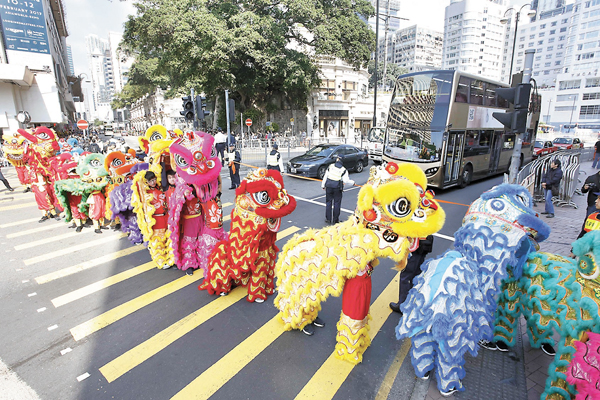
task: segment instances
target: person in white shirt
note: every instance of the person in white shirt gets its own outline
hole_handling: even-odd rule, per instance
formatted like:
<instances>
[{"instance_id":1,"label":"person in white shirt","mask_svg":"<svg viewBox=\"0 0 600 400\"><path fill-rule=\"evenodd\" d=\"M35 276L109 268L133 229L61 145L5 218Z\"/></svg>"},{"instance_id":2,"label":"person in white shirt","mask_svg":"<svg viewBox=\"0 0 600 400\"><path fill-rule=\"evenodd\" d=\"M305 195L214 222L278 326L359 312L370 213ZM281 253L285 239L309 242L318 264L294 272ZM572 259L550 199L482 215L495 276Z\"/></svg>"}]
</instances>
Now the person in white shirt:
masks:
<instances>
[{"instance_id":1,"label":"person in white shirt","mask_svg":"<svg viewBox=\"0 0 600 400\"><path fill-rule=\"evenodd\" d=\"M267 157L267 169L276 170L280 172L282 172L284 169L283 163L281 155L278 150L278 144L274 143L272 147L272 149L270 153Z\"/></svg>"},{"instance_id":2,"label":"person in white shirt","mask_svg":"<svg viewBox=\"0 0 600 400\"><path fill-rule=\"evenodd\" d=\"M227 135L226 135L220 130L214 135L215 141L215 147L218 155L220 155L220 157L223 167L225 164L225 159L224 155L226 147Z\"/></svg>"},{"instance_id":3,"label":"person in white shirt","mask_svg":"<svg viewBox=\"0 0 600 400\"><path fill-rule=\"evenodd\" d=\"M344 168L341 160L338 156L335 163L329 166L323 178L321 187L326 191L326 204L325 223L339 223L339 217L340 213L343 189L345 184L352 186L354 185L354 181L349 179L348 171Z\"/></svg>"}]
</instances>

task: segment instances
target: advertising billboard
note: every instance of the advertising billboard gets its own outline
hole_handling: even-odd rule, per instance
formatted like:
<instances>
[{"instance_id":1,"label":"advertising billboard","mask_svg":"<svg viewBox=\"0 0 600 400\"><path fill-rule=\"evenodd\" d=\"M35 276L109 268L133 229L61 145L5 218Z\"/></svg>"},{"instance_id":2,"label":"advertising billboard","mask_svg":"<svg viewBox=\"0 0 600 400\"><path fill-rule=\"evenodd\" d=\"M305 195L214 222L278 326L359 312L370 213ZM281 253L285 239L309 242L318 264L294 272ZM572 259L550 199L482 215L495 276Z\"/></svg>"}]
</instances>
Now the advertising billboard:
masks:
<instances>
[{"instance_id":1,"label":"advertising billboard","mask_svg":"<svg viewBox=\"0 0 600 400\"><path fill-rule=\"evenodd\" d=\"M6 50L19 51L42 54L50 54L46 24L44 16L44 8L42 0L7 0L0 4L0 21Z\"/></svg>"}]
</instances>

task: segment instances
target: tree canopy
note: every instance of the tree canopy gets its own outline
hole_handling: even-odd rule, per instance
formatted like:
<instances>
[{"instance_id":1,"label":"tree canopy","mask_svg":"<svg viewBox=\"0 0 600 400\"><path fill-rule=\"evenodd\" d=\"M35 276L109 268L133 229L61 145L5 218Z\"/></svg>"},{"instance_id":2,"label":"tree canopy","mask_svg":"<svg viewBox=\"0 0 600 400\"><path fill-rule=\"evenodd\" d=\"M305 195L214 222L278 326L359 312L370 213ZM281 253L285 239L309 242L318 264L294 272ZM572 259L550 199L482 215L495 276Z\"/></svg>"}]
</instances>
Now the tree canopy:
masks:
<instances>
[{"instance_id":1,"label":"tree canopy","mask_svg":"<svg viewBox=\"0 0 600 400\"><path fill-rule=\"evenodd\" d=\"M284 96L300 107L305 107L309 92L320 83L319 69L315 56L323 55L336 56L357 68L365 67L374 48L374 34L364 21L375 12L368 0L138 0L135 4L137 14L129 17L125 25L124 38L120 48L136 59L129 82L118 99L127 101L142 93L146 93L145 86L170 86L167 96L174 96L194 88L210 96L221 95L222 89L230 89L242 104L242 108L257 107L264 110L273 96Z\"/></svg>"},{"instance_id":2,"label":"tree canopy","mask_svg":"<svg viewBox=\"0 0 600 400\"><path fill-rule=\"evenodd\" d=\"M384 62L378 62L378 70L376 75L375 72L375 64L374 60L370 60L368 66L368 71L370 75L369 82L369 87L374 89L376 80L382 85L384 84L383 79ZM398 76L408 73L408 70L405 68L393 63L388 63L386 70L386 84L393 87L394 82Z\"/></svg>"}]
</instances>

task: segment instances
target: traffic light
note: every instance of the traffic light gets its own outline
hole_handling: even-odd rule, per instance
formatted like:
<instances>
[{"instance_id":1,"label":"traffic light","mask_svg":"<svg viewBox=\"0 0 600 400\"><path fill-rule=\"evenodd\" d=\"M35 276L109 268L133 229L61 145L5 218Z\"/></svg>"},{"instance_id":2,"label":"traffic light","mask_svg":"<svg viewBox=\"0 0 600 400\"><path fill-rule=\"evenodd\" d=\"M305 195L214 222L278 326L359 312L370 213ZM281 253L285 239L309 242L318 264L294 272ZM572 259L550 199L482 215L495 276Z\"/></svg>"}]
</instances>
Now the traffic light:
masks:
<instances>
[{"instance_id":1,"label":"traffic light","mask_svg":"<svg viewBox=\"0 0 600 400\"><path fill-rule=\"evenodd\" d=\"M513 104L513 111L508 111L504 113L498 112L491 113L493 117L504 125L512 133L525 133L527 126L527 119L531 88L531 84L527 83L519 83L516 87L508 88L500 88L496 89L496 94L500 97L506 99L508 102Z\"/></svg>"},{"instance_id":2,"label":"traffic light","mask_svg":"<svg viewBox=\"0 0 600 400\"><path fill-rule=\"evenodd\" d=\"M204 120L205 116L209 115L210 113L204 110L207 108L206 97L199 95L197 96L196 97L196 115L199 120L202 121Z\"/></svg>"},{"instance_id":3,"label":"traffic light","mask_svg":"<svg viewBox=\"0 0 600 400\"><path fill-rule=\"evenodd\" d=\"M233 99L229 99L229 120L230 122L234 122L235 120L235 100Z\"/></svg>"},{"instance_id":4,"label":"traffic light","mask_svg":"<svg viewBox=\"0 0 600 400\"><path fill-rule=\"evenodd\" d=\"M194 105L192 100L190 96L184 96L183 98L182 96L182 101L183 111L180 111L180 114L184 117L186 121L194 121L195 119L195 114Z\"/></svg>"}]
</instances>

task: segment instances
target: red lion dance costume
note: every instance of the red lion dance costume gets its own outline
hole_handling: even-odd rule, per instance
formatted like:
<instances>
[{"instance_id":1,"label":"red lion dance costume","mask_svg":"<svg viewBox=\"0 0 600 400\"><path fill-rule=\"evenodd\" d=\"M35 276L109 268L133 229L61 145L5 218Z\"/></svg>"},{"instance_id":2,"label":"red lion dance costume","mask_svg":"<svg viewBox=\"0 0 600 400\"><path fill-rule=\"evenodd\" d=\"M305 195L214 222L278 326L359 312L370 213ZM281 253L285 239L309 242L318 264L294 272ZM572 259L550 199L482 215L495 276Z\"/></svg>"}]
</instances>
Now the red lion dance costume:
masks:
<instances>
[{"instance_id":1,"label":"red lion dance costume","mask_svg":"<svg viewBox=\"0 0 600 400\"><path fill-rule=\"evenodd\" d=\"M226 235L222 227L222 210L219 196L221 164L218 159L214 144L214 138L210 135L203 132L187 132L182 138L170 146L171 158L171 163L178 175L175 191L169 201L169 226L176 264L182 270L202 268L206 277L208 272L208 257L218 241L224 239Z\"/></svg>"},{"instance_id":2,"label":"red lion dance costume","mask_svg":"<svg viewBox=\"0 0 600 400\"><path fill-rule=\"evenodd\" d=\"M248 291L247 302L262 302L274 292L275 263L279 249L275 244L277 233L281 225L281 218L293 212L296 206L296 200L285 191L281 174L275 170L260 169L249 173L236 190L236 202L231 214L231 228L228 239L220 241L209 257L209 272L199 289L208 291L212 294L228 293L233 285L240 286L247 286Z\"/></svg>"},{"instance_id":3,"label":"red lion dance costume","mask_svg":"<svg viewBox=\"0 0 600 400\"><path fill-rule=\"evenodd\" d=\"M40 222L42 222L50 218L60 219L57 214L62 211L59 203L54 193L53 182L54 176L50 164L50 160L60 149L56 136L48 127L38 127L32 134L19 128L18 132L30 142L26 157L28 165L30 169L30 178L32 187L38 207L44 214Z\"/></svg>"}]
</instances>

